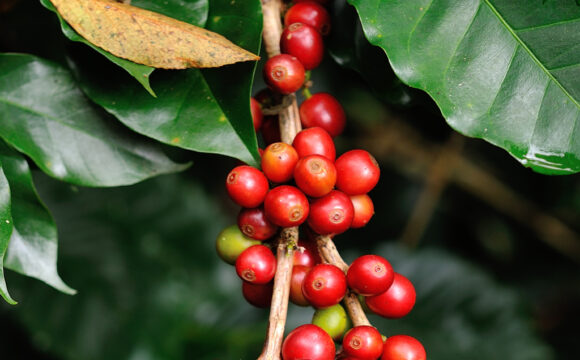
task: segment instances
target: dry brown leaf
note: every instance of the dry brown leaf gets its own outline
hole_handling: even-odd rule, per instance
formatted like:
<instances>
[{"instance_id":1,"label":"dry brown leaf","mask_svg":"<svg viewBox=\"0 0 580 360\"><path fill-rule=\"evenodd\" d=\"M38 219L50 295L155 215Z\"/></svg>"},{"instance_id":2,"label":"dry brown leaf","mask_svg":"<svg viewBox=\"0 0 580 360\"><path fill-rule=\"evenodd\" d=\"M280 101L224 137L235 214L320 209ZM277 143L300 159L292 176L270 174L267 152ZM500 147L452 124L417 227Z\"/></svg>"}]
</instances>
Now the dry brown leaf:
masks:
<instances>
[{"instance_id":1,"label":"dry brown leaf","mask_svg":"<svg viewBox=\"0 0 580 360\"><path fill-rule=\"evenodd\" d=\"M243 61L257 61L259 57L239 47L217 33L153 12L111 0L50 0L64 19L82 36L92 43L117 56L138 63L158 68L172 69L216 67Z\"/></svg>"}]
</instances>

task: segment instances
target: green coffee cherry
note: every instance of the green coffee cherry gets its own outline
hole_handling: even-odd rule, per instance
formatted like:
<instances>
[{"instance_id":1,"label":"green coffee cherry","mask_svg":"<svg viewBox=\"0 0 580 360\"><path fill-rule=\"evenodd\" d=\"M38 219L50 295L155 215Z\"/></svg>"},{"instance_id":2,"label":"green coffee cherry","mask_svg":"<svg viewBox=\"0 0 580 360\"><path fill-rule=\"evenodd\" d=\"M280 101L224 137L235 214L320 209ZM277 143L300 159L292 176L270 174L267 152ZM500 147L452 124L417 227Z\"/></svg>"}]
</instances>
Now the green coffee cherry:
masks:
<instances>
[{"instance_id":1,"label":"green coffee cherry","mask_svg":"<svg viewBox=\"0 0 580 360\"><path fill-rule=\"evenodd\" d=\"M345 332L352 327L351 321L343 307L339 304L326 308L316 310L312 319L312 324L319 326L323 329L336 341L340 341Z\"/></svg>"},{"instance_id":2,"label":"green coffee cherry","mask_svg":"<svg viewBox=\"0 0 580 360\"><path fill-rule=\"evenodd\" d=\"M251 246L259 244L262 242L250 238L246 236L239 230L238 226L234 224L224 229L218 236L216 240L216 249L219 256L228 264L234 265L238 256L246 249Z\"/></svg>"}]
</instances>

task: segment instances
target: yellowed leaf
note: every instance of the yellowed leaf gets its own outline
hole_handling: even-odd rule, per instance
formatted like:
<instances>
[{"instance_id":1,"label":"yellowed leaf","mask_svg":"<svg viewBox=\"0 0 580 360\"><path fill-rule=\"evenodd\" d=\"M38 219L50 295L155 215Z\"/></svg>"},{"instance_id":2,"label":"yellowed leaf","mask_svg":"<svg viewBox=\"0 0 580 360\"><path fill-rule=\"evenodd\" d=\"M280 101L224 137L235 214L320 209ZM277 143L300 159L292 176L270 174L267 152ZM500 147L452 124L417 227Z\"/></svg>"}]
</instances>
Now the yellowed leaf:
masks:
<instances>
[{"instance_id":1,"label":"yellowed leaf","mask_svg":"<svg viewBox=\"0 0 580 360\"><path fill-rule=\"evenodd\" d=\"M150 11L111 0L50 0L64 19L82 36L92 43L117 56L138 63L158 68L174 69L216 67L243 61L257 61L259 57L239 47L217 33Z\"/></svg>"}]
</instances>

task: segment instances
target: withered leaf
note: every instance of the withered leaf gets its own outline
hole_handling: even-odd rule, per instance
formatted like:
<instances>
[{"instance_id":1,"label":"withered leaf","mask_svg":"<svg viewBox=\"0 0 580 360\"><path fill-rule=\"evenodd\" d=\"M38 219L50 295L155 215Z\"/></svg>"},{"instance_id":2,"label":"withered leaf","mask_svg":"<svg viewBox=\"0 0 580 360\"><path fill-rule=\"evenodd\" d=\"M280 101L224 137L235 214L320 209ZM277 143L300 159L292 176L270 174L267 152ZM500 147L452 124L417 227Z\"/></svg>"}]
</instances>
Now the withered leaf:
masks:
<instances>
[{"instance_id":1,"label":"withered leaf","mask_svg":"<svg viewBox=\"0 0 580 360\"><path fill-rule=\"evenodd\" d=\"M150 11L111 0L50 0L64 19L82 36L92 43L117 56L138 63L158 68L173 69L217 67L229 64L246 61L257 61L259 57L239 47L217 33Z\"/></svg>"}]
</instances>

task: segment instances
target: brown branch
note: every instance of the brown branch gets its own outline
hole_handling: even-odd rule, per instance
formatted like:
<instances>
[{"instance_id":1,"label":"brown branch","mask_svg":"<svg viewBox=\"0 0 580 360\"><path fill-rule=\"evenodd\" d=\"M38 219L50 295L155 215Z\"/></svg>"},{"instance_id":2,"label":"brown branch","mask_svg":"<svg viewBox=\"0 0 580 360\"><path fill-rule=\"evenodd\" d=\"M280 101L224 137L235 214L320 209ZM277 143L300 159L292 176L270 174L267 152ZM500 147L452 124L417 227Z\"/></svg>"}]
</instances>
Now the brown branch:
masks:
<instances>
[{"instance_id":1,"label":"brown branch","mask_svg":"<svg viewBox=\"0 0 580 360\"><path fill-rule=\"evenodd\" d=\"M298 240L298 228L292 227L283 229L277 245L277 268L274 283L274 288L270 312L268 329L263 350L258 360L275 360L280 359L281 347L284 334L290 290L294 251ZM279 43L282 31L281 13L283 8L281 0L262 0L263 24L263 35L264 45L269 58L280 53ZM301 126L296 98L295 94L289 94L290 105L282 109L279 114L281 141L291 144L295 136L300 130Z\"/></svg>"},{"instance_id":2,"label":"brown branch","mask_svg":"<svg viewBox=\"0 0 580 360\"><path fill-rule=\"evenodd\" d=\"M346 273L349 267L344 261L340 255L332 239L328 236L318 236L316 239L318 251L321 257L324 262L338 267ZM345 306L350 318L355 326L370 325L370 323L365 314L361 304L360 303L357 294L349 290L344 299Z\"/></svg>"}]
</instances>

